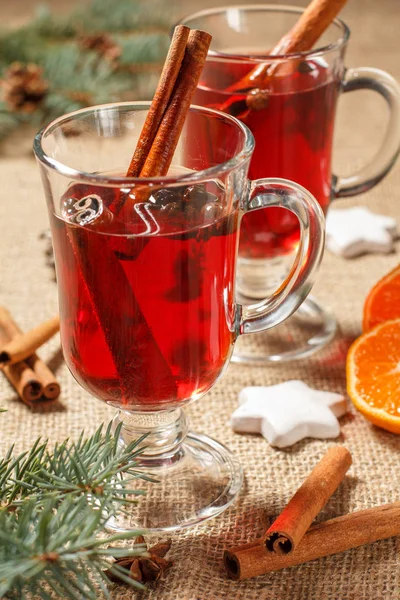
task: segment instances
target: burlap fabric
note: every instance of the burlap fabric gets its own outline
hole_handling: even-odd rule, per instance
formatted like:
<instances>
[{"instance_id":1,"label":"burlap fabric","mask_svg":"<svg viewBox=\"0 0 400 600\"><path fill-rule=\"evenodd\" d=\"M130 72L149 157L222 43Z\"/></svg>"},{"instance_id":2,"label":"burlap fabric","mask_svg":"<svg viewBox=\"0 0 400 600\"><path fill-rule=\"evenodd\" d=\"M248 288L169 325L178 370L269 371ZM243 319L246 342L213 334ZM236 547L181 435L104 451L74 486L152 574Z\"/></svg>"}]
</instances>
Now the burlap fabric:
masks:
<instances>
[{"instance_id":1,"label":"burlap fabric","mask_svg":"<svg viewBox=\"0 0 400 600\"><path fill-rule=\"evenodd\" d=\"M260 437L233 434L229 426L229 416L237 404L237 394L244 385L268 385L292 378L299 378L317 388L345 393L345 356L350 341L359 334L363 301L368 290L379 277L399 262L400 243L397 252L386 256L367 256L352 260L340 259L327 252L313 294L334 312L340 324L340 333L328 349L304 361L281 366L252 368L231 365L222 379L208 395L188 408L193 430L211 435L228 446L240 459L245 471L245 483L238 501L221 516L197 528L173 536L171 556L176 564L162 581L144 593L147 598L169 600L255 599L322 600L396 600L400 598L399 539L392 539L249 581L234 583L226 578L221 562L223 548L259 537L269 521L278 513L312 467L332 443L344 443L352 451L354 463L347 478L318 518L323 519L399 499L400 438L373 427L353 409L341 420L342 436L333 442L306 440L285 451L274 450ZM0 158L1 201L0 206L0 254L1 258L0 302L10 308L21 327L28 329L57 311L56 286L44 258L44 243L38 236L47 226L47 217L38 170L29 152L32 132L22 132L7 144ZM39 436L49 437L51 443L69 436L75 439L83 427L92 430L112 416L113 412L81 389L68 372L61 357L58 340L54 339L40 352L57 373L62 389L62 406L47 412L32 412L20 402L4 378L0 378L1 405L9 410L0 416L0 449L2 453L14 441L18 450L26 449ZM397 45L397 33L400 21L398 0L354 0L344 16L356 32L349 51L348 65L366 64L387 69L400 79ZM343 170L349 171L370 155L374 144L378 143L384 121L384 106L369 93L343 99L338 125L336 161ZM385 181L370 193L341 205L363 204L378 212L399 218L400 168L398 164ZM122 587L116 587L112 597L119 600L131 599L133 592ZM186 13L199 6L184 7Z\"/></svg>"}]
</instances>

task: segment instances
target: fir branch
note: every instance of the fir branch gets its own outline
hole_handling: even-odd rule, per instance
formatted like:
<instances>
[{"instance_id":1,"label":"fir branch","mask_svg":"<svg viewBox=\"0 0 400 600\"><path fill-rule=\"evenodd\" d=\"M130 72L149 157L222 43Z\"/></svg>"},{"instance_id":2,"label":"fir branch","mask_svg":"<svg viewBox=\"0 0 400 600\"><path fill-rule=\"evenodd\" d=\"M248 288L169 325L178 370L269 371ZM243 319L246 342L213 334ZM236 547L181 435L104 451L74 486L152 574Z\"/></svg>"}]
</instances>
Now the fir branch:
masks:
<instances>
[{"instance_id":1,"label":"fir branch","mask_svg":"<svg viewBox=\"0 0 400 600\"><path fill-rule=\"evenodd\" d=\"M115 543L137 536L142 532L136 531L116 534L106 539L106 524L110 514L110 507L104 498L97 507L89 506L84 498L77 499L69 496L60 502L58 498L48 498L42 506L38 506L35 500L25 501L22 507L15 513L0 511L0 597L17 598L37 595L46 600L52 597L51 591L55 592L59 598L74 600L80 599L95 600L98 596L98 588L109 598L107 587L110 582L104 570L106 569L113 575L118 574L126 583L138 589L143 589L142 585L131 579L128 571L108 561L112 557L144 555L147 547L139 544L130 548L113 546Z\"/></svg>"},{"instance_id":2,"label":"fir branch","mask_svg":"<svg viewBox=\"0 0 400 600\"><path fill-rule=\"evenodd\" d=\"M146 436L135 440L125 447L120 447L118 441L122 423L117 427L113 435L110 423L104 433L102 425L91 437L84 439L83 432L77 442L66 441L56 445L53 451L49 452L47 442L36 441L31 450L14 458L12 447L0 464L0 508L7 509L18 507L26 496L33 497L37 503L43 503L49 495L57 493L59 500L70 495L76 498L83 497L93 505L104 499L110 505L119 504L120 510L124 511L123 505L128 503L128 496L134 496L143 493L131 487L132 483L139 478L151 481L153 480L136 469L137 458L144 448L141 444Z\"/></svg>"},{"instance_id":3,"label":"fir branch","mask_svg":"<svg viewBox=\"0 0 400 600\"><path fill-rule=\"evenodd\" d=\"M44 5L40 5L36 11L36 17L32 23L31 28L35 33L37 35L44 38L51 38L59 40L63 38L70 38L76 36L76 25L73 18L66 16L56 17L51 12L48 6Z\"/></svg>"},{"instance_id":4,"label":"fir branch","mask_svg":"<svg viewBox=\"0 0 400 600\"><path fill-rule=\"evenodd\" d=\"M106 28L108 32L115 32L128 31L146 28L157 28L163 31L168 31L169 25L169 15L166 8L163 9L163 5L152 0L145 2L138 2L134 3L123 0L93 0L87 9L78 10L71 17L72 22L79 23L76 27L88 33L94 33L105 29L104 23L107 23Z\"/></svg>"},{"instance_id":5,"label":"fir branch","mask_svg":"<svg viewBox=\"0 0 400 600\"><path fill-rule=\"evenodd\" d=\"M50 53L46 53L40 63L44 70L44 76L51 84L50 91L45 99L42 110L43 114L43 120L50 120L61 114L86 106L119 100L122 92L132 88L132 77L127 74L116 73L112 66L106 61L101 59L93 52L82 53L76 44L69 44L55 49Z\"/></svg>"},{"instance_id":6,"label":"fir branch","mask_svg":"<svg viewBox=\"0 0 400 600\"><path fill-rule=\"evenodd\" d=\"M7 75L8 68L16 61L23 64L32 63L43 69L43 77L47 80L48 88L45 98L38 103L35 111L27 114L18 106L18 113L13 105L0 104L0 140L5 138L22 123L28 123L36 127L63 114L86 106L130 99L148 99L154 91L159 73L169 45L170 15L171 7L164 6L160 0L93 0L88 6L80 7L66 16L54 16L47 8L41 8L36 18L31 23L17 30L0 32L0 79ZM109 34L121 50L120 56L112 61L91 49L82 47L82 40L90 34Z\"/></svg>"},{"instance_id":7,"label":"fir branch","mask_svg":"<svg viewBox=\"0 0 400 600\"><path fill-rule=\"evenodd\" d=\"M11 506L17 499L20 500L26 496L30 491L36 489L33 478L40 470L46 462L46 454L47 442L42 443L39 438L29 451L15 457L13 455L14 446L11 446L4 459L0 459L0 509L6 506Z\"/></svg>"},{"instance_id":8,"label":"fir branch","mask_svg":"<svg viewBox=\"0 0 400 600\"><path fill-rule=\"evenodd\" d=\"M3 70L13 62L17 61L26 62L34 62L40 48L43 48L40 38L32 31L28 28L22 28L17 30L4 32L0 36L0 67Z\"/></svg>"},{"instance_id":9,"label":"fir branch","mask_svg":"<svg viewBox=\"0 0 400 600\"><path fill-rule=\"evenodd\" d=\"M123 66L126 65L133 65L147 63L153 63L156 67L162 61L166 54L169 44L169 38L167 34L146 33L140 33L136 35L128 37L120 35L115 35L114 38L121 48L121 55L119 58L119 64Z\"/></svg>"},{"instance_id":10,"label":"fir branch","mask_svg":"<svg viewBox=\"0 0 400 600\"><path fill-rule=\"evenodd\" d=\"M170 24L170 10L166 10L161 3L151 0L149 2L139 1L134 2L125 0L94 0L87 6L78 8L65 16L54 16L47 6L43 5L38 8L36 17L30 25L23 28L19 31L39 37L60 41L64 39L73 38L79 35L96 33L104 31L112 33L123 32L150 31L169 32Z\"/></svg>"}]
</instances>

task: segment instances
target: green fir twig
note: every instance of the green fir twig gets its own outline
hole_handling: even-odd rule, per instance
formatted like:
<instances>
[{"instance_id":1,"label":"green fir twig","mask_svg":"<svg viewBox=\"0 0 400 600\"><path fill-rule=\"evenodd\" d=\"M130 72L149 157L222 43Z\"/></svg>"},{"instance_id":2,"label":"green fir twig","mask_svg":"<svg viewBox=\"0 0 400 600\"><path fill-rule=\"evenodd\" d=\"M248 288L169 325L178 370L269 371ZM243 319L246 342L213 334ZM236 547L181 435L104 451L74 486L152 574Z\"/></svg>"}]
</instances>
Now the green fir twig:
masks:
<instances>
[{"instance_id":1,"label":"green fir twig","mask_svg":"<svg viewBox=\"0 0 400 600\"><path fill-rule=\"evenodd\" d=\"M170 15L162 0L93 0L88 6L79 7L66 16L55 16L46 8L42 7L37 16L30 24L13 31L0 31L0 79L7 77L7 70L15 61L23 64L34 63L43 69L43 77L48 83L48 91L43 102L31 113L18 112L0 100L0 140L4 139L22 123L28 123L36 128L62 114L87 106L121 100L138 100L151 98L169 45ZM116 60L111 61L94 50L82 46L81 39L92 34L105 34L111 37L121 50L120 55Z\"/></svg>"},{"instance_id":2,"label":"green fir twig","mask_svg":"<svg viewBox=\"0 0 400 600\"><path fill-rule=\"evenodd\" d=\"M45 500L48 495L57 492L59 500L68 495L89 497L93 503L105 497L111 506L112 503L127 504L129 496L142 494L142 491L131 487L132 482L139 478L150 480L152 479L136 469L137 456L145 449L142 443L146 436L140 438L123 447L117 445L122 424L120 423L113 434L111 422L104 431L102 425L90 438L84 438L83 432L76 443L65 440L62 444L57 444L51 452L48 449L48 443L37 440L29 451L14 458L12 447L4 459L0 461L0 507L16 507L27 497L35 497L37 503Z\"/></svg>"},{"instance_id":3,"label":"green fir twig","mask_svg":"<svg viewBox=\"0 0 400 600\"><path fill-rule=\"evenodd\" d=\"M119 542L141 535L143 531L135 530L107 536L106 526L108 521L126 513L125 507L129 502L127 496L141 494L141 490L131 489L131 483L139 478L152 480L137 470L137 458L144 449L144 436L123 447L119 443L122 423L113 431L111 422L106 428L102 426L91 436L85 437L83 431L76 442L67 440L50 450L48 442L38 439L29 451L15 457L13 445L0 462L0 597L15 598L37 597L46 600L57 598L65 600L96 600L100 589L108 599L108 586L111 582L106 573L115 578L118 571L119 580L139 589L144 587L129 576L129 571L116 564L110 563L110 559L125 556L146 556L146 545L138 544L130 548L118 546Z\"/></svg>"},{"instance_id":4,"label":"green fir twig","mask_svg":"<svg viewBox=\"0 0 400 600\"><path fill-rule=\"evenodd\" d=\"M128 548L114 545L119 542L139 535L141 531L131 531L127 533L118 533L106 538L106 524L110 514L109 502L104 498L96 507L89 505L83 497L77 499L72 496L67 496L60 502L57 497L48 498L41 507L33 500L26 500L17 512L0 511L0 597L16 598L39 597L46 600L54 597L72 600L96 600L101 589L106 598L109 598L108 586L110 581L104 571L108 569L112 575L117 574L125 583L142 590L143 586L129 577L129 571L110 563L110 559L129 555L134 556L146 554L146 546L139 544Z\"/></svg>"}]
</instances>

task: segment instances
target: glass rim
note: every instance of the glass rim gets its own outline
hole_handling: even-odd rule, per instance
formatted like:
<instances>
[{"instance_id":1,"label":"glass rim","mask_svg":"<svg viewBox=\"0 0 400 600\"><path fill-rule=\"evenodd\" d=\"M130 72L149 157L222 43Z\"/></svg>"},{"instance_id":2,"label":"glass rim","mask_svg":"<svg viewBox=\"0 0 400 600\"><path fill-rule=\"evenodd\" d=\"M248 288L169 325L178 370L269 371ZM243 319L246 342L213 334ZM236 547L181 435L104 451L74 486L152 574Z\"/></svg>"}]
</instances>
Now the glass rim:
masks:
<instances>
[{"instance_id":1,"label":"glass rim","mask_svg":"<svg viewBox=\"0 0 400 600\"><path fill-rule=\"evenodd\" d=\"M213 60L243 62L249 61L252 63L262 63L267 60L272 62L277 61L281 62L286 59L307 58L314 58L342 48L347 44L350 36L350 29L344 21L339 18L336 18L331 22L341 29L342 33L341 37L335 42L307 51L288 53L284 55L270 55L266 54L261 57L256 55L244 54L225 53L219 51L209 50L207 58ZM176 25L185 25L191 20L196 18L224 13L229 9L238 9L244 12L255 12L257 11L295 13L300 14L304 12L305 8L293 5L271 4L233 4L204 9L188 15L179 20Z\"/></svg>"},{"instance_id":2,"label":"glass rim","mask_svg":"<svg viewBox=\"0 0 400 600\"><path fill-rule=\"evenodd\" d=\"M36 158L47 168L73 180L111 187L115 186L122 187L129 185L131 187L139 185L143 186L177 185L204 182L237 168L251 156L255 145L254 137L248 127L234 117L220 111L195 105L190 105L190 111L201 112L215 115L233 124L240 129L244 136L242 148L230 159L217 165L200 171L196 171L176 176L152 177L148 178L113 176L82 171L69 166L47 155L42 143L46 135L56 130L61 124L74 117L100 110L113 110L124 107L139 111L149 109L151 101L128 101L126 102L116 102L90 106L60 116L41 128L34 138L33 148Z\"/></svg>"}]
</instances>

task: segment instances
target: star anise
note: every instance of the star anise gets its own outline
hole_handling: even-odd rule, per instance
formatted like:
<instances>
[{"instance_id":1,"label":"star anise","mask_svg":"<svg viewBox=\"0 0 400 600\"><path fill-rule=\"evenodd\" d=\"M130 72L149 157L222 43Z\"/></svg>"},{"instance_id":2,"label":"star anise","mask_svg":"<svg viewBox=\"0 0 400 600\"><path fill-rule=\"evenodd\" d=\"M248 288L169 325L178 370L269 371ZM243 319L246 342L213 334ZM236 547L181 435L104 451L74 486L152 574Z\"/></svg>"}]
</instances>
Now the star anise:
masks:
<instances>
[{"instance_id":1,"label":"star anise","mask_svg":"<svg viewBox=\"0 0 400 600\"><path fill-rule=\"evenodd\" d=\"M130 577L135 580L141 583L145 583L157 581L164 573L168 569L173 565L172 561L164 558L171 547L171 539L166 540L158 543L151 547L146 549L147 556L124 556L119 558L114 561L113 566L120 566L130 571ZM121 579L116 572L109 569L104 572L111 582L121 583ZM138 536L135 541L135 544L145 544L144 536Z\"/></svg>"},{"instance_id":2,"label":"star anise","mask_svg":"<svg viewBox=\"0 0 400 600\"><path fill-rule=\"evenodd\" d=\"M121 53L121 49L119 45L108 34L102 33L103 34L98 34L83 36L79 39L80 46L84 49L88 50L92 50L98 53L98 54L111 61L115 60L119 57Z\"/></svg>"},{"instance_id":3,"label":"star anise","mask_svg":"<svg viewBox=\"0 0 400 600\"><path fill-rule=\"evenodd\" d=\"M1 84L3 91L3 96L4 100L11 110L17 112L31 113L35 111L41 103L48 91L48 83L42 77L42 69L37 65L33 63L23 64L19 62L14 62L5 71L3 80L1 80Z\"/></svg>"}]
</instances>

